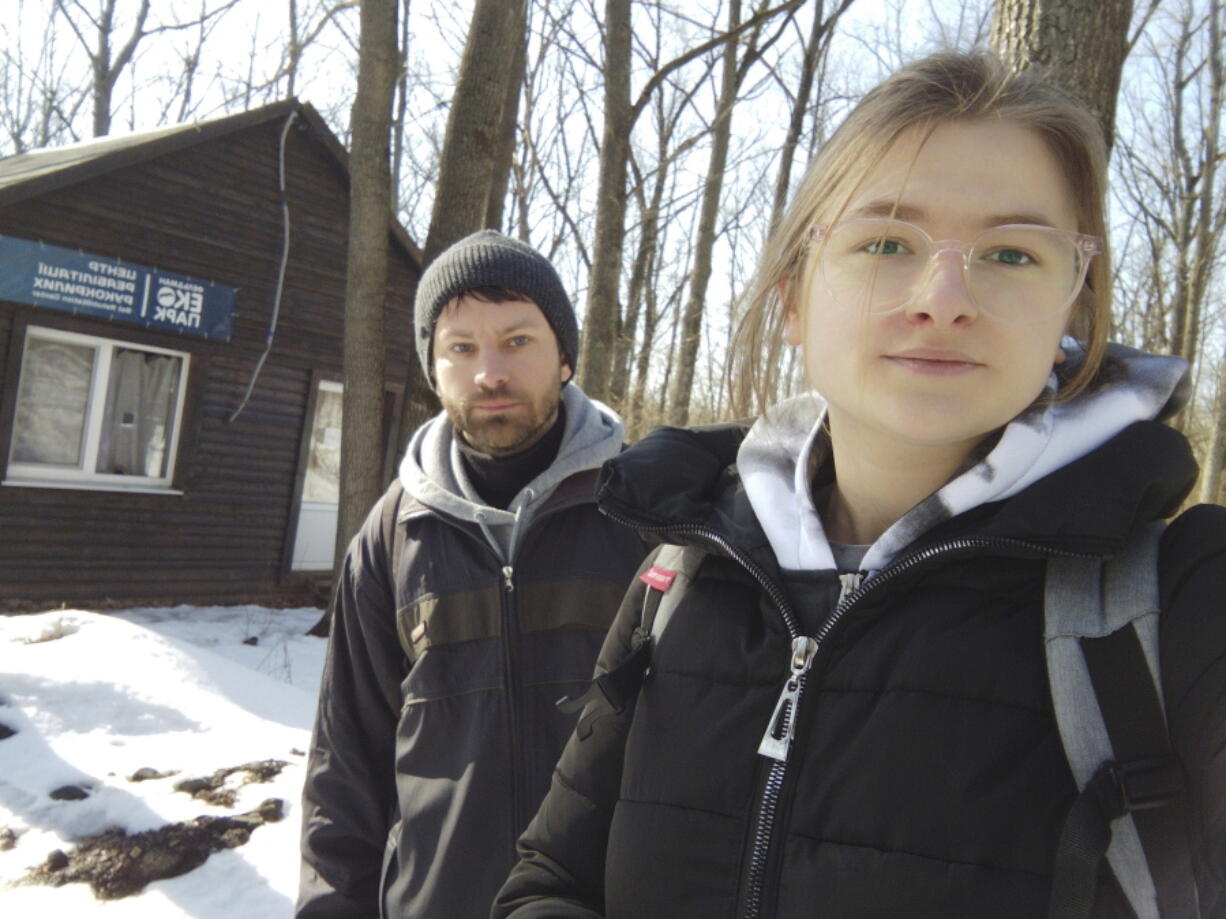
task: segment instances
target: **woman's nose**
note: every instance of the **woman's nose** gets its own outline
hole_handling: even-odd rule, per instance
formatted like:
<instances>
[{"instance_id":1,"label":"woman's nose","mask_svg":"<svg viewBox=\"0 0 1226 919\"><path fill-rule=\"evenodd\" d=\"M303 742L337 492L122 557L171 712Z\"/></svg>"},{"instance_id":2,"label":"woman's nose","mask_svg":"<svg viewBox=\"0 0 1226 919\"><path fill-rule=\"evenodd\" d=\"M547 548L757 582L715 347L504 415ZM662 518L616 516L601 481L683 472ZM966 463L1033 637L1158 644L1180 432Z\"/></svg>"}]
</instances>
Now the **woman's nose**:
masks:
<instances>
[{"instance_id":1,"label":"woman's nose","mask_svg":"<svg viewBox=\"0 0 1226 919\"><path fill-rule=\"evenodd\" d=\"M967 287L962 253L953 247L938 249L930 260L911 299L905 309L906 316L913 321L930 323L938 327L950 327L971 322L978 316L978 310Z\"/></svg>"}]
</instances>

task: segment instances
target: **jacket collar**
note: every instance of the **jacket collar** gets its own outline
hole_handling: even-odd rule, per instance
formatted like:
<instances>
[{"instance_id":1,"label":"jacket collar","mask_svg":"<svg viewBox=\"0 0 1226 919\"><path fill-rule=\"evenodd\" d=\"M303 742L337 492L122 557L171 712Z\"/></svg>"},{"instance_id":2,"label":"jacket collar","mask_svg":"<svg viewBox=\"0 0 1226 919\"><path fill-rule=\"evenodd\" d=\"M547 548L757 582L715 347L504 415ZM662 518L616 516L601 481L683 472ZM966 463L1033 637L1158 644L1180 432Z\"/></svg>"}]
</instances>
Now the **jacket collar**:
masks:
<instances>
[{"instance_id":1,"label":"jacket collar","mask_svg":"<svg viewBox=\"0 0 1226 919\"><path fill-rule=\"evenodd\" d=\"M1184 437L1154 420L1168 408L1184 371L1181 363L1116 348L1112 360L1123 376L1081 400L1036 411L1042 418L1023 416L1006 428L989 453L911 511L885 535L865 564L875 571L911 547L951 537L973 535L1038 542L1063 551L1111 554L1138 523L1172 513L1195 480L1196 466ZM712 531L765 565L813 569L834 567L808 488L821 408L811 399L781 407L774 420L784 419L767 438L760 419L747 439L743 425L727 425L693 429L661 428L606 465L597 496L604 511L670 542L704 541L693 534ZM827 553L801 561L797 548L807 540ZM1041 432L1038 438L1023 438L1027 428ZM780 509L789 520L778 525Z\"/></svg>"}]
</instances>

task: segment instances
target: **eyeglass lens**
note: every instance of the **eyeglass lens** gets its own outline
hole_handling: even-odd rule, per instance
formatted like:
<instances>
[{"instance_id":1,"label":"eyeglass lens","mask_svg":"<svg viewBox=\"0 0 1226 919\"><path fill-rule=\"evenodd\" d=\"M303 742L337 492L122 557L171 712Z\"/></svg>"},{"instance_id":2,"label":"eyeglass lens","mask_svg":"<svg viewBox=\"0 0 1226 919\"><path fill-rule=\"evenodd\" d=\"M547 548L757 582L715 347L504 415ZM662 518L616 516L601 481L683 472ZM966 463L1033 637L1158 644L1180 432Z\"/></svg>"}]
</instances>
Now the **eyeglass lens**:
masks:
<instances>
[{"instance_id":1,"label":"eyeglass lens","mask_svg":"<svg viewBox=\"0 0 1226 919\"><path fill-rule=\"evenodd\" d=\"M979 308L1002 320L1017 322L1033 321L1063 310L1071 303L1083 279L1087 259L1074 239L1052 228L1024 224L990 228L975 239L963 265L963 277L970 297ZM827 233L821 257L822 272L831 295L842 304L884 313L898 308L913 298L930 280L934 268L932 239L915 224L885 219L855 219L834 225ZM946 258L960 258L961 253L950 253Z\"/></svg>"}]
</instances>

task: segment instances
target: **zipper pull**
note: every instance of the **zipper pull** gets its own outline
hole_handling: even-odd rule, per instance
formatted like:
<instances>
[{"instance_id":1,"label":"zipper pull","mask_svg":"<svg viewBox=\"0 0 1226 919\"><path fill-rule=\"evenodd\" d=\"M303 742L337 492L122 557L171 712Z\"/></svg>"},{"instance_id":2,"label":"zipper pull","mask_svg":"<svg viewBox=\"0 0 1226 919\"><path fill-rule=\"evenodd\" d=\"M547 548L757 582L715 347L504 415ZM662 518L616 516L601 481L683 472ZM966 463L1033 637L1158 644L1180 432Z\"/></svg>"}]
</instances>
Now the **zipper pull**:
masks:
<instances>
[{"instance_id":1,"label":"zipper pull","mask_svg":"<svg viewBox=\"0 0 1226 919\"><path fill-rule=\"evenodd\" d=\"M835 606L841 606L847 598L859 588L865 575L861 572L839 574L838 577L840 584L840 592Z\"/></svg>"},{"instance_id":2,"label":"zipper pull","mask_svg":"<svg viewBox=\"0 0 1226 919\"><path fill-rule=\"evenodd\" d=\"M504 585L507 592L511 592L514 590L513 579L513 567L508 565L501 568L504 579Z\"/></svg>"},{"instance_id":3,"label":"zipper pull","mask_svg":"<svg viewBox=\"0 0 1226 919\"><path fill-rule=\"evenodd\" d=\"M782 762L786 762L794 733L795 716L803 678L810 668L818 646L815 639L802 636L793 639L790 673L777 702L758 750L758 754Z\"/></svg>"}]
</instances>

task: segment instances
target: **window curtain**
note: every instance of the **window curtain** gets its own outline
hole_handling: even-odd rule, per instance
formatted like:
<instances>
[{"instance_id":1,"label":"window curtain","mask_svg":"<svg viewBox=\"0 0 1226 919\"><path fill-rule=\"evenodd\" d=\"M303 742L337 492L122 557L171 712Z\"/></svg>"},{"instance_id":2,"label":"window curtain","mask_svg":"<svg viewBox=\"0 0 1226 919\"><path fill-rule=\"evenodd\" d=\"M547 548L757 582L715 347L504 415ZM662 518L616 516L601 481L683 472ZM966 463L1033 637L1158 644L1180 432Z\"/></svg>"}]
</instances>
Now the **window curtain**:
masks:
<instances>
[{"instance_id":1,"label":"window curtain","mask_svg":"<svg viewBox=\"0 0 1226 919\"><path fill-rule=\"evenodd\" d=\"M168 442L180 371L181 358L116 347L112 360L98 456L97 472L143 476L158 478L165 474Z\"/></svg>"}]
</instances>

